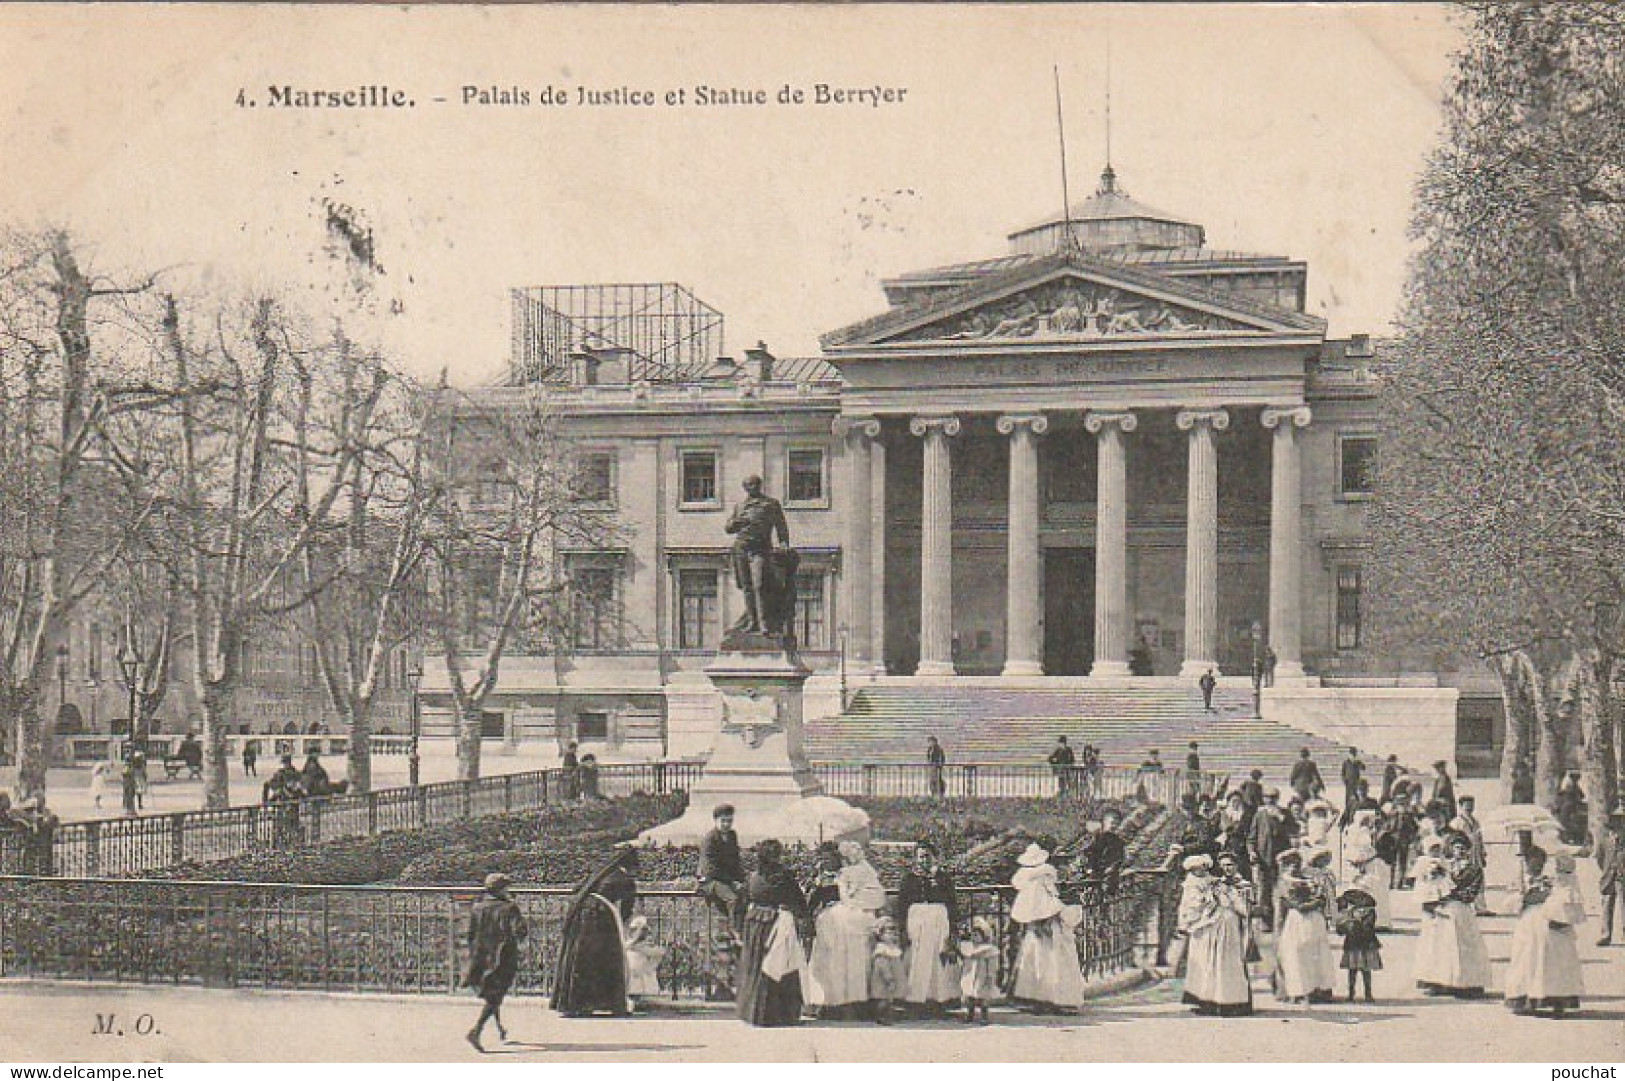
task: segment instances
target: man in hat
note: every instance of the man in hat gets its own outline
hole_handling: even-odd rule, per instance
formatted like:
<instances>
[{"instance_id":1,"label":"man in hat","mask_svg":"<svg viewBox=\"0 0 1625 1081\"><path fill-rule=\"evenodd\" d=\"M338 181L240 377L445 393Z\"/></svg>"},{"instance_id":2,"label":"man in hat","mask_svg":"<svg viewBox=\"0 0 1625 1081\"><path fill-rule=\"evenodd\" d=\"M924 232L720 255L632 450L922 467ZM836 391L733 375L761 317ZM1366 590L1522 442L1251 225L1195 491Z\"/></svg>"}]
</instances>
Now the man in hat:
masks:
<instances>
[{"instance_id":1,"label":"man in hat","mask_svg":"<svg viewBox=\"0 0 1625 1081\"><path fill-rule=\"evenodd\" d=\"M731 804L724 803L713 807L714 827L702 838L697 876L699 892L724 919L724 924L737 935L744 911L741 901L745 879L738 836L734 829L735 809Z\"/></svg>"},{"instance_id":2,"label":"man in hat","mask_svg":"<svg viewBox=\"0 0 1625 1081\"><path fill-rule=\"evenodd\" d=\"M1397 755L1389 754L1383 767L1381 792L1379 802L1385 804L1391 801L1394 797L1394 790L1402 772L1398 762Z\"/></svg>"},{"instance_id":3,"label":"man in hat","mask_svg":"<svg viewBox=\"0 0 1625 1081\"><path fill-rule=\"evenodd\" d=\"M1457 814L1457 801L1452 780L1448 771L1448 765L1443 759L1434 763L1435 776L1429 804L1438 803L1443 804L1446 814L1446 822Z\"/></svg>"},{"instance_id":4,"label":"man in hat","mask_svg":"<svg viewBox=\"0 0 1625 1081\"><path fill-rule=\"evenodd\" d=\"M1599 888L1602 898L1602 936L1598 942L1599 947L1612 945L1612 930L1616 910L1625 909L1625 802L1621 802L1613 808L1597 847L1596 858L1601 872ZM1625 913L1621 921L1625 924Z\"/></svg>"},{"instance_id":5,"label":"man in hat","mask_svg":"<svg viewBox=\"0 0 1625 1081\"><path fill-rule=\"evenodd\" d=\"M1264 789L1264 805L1254 814L1248 835L1247 848L1249 861L1253 869L1260 917L1266 930L1272 930L1275 925L1274 893L1278 877L1277 861L1280 854L1292 846L1293 840L1291 829L1284 813L1279 806L1280 790L1272 786Z\"/></svg>"},{"instance_id":6,"label":"man in hat","mask_svg":"<svg viewBox=\"0 0 1625 1081\"><path fill-rule=\"evenodd\" d=\"M1312 759L1310 749L1306 746L1300 750L1300 758L1293 766L1289 779L1289 785L1305 804L1325 787L1318 766Z\"/></svg>"},{"instance_id":7,"label":"man in hat","mask_svg":"<svg viewBox=\"0 0 1625 1081\"><path fill-rule=\"evenodd\" d=\"M508 1037L500 1017L500 1007L517 974L521 941L527 936L528 928L522 911L509 892L512 883L507 875L492 872L484 881L485 896L471 910L467 937L469 960L464 982L482 999L483 1005L477 1023L465 1036L475 1050L484 1051L480 1041L483 1028L488 1020L495 1021L500 1039L506 1042Z\"/></svg>"}]
</instances>

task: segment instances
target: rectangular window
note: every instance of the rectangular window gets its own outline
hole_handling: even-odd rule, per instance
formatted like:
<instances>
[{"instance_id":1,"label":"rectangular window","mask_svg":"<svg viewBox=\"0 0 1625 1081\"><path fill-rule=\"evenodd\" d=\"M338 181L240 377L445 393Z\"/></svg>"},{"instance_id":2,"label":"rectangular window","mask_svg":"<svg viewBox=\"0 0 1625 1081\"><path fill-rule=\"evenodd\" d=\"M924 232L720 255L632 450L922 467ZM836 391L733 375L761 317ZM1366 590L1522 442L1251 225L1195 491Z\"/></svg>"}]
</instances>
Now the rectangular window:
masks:
<instances>
[{"instance_id":1,"label":"rectangular window","mask_svg":"<svg viewBox=\"0 0 1625 1081\"><path fill-rule=\"evenodd\" d=\"M584 711L577 714L577 740L581 742L603 742L609 739L609 716L607 712L599 711Z\"/></svg>"},{"instance_id":2,"label":"rectangular window","mask_svg":"<svg viewBox=\"0 0 1625 1081\"><path fill-rule=\"evenodd\" d=\"M679 648L687 650L714 650L718 643L719 620L718 599L718 572L714 570L684 570L679 572Z\"/></svg>"},{"instance_id":3,"label":"rectangular window","mask_svg":"<svg viewBox=\"0 0 1625 1081\"><path fill-rule=\"evenodd\" d=\"M572 574L572 626L574 646L579 649L611 649L618 646L617 571L608 567L577 567Z\"/></svg>"},{"instance_id":4,"label":"rectangular window","mask_svg":"<svg viewBox=\"0 0 1625 1081\"><path fill-rule=\"evenodd\" d=\"M1345 566L1337 569L1336 624L1336 648L1340 650L1355 650L1361 647L1361 572L1359 567Z\"/></svg>"},{"instance_id":5,"label":"rectangular window","mask_svg":"<svg viewBox=\"0 0 1625 1081\"><path fill-rule=\"evenodd\" d=\"M577 456L573 481L573 493L576 499L583 502L600 503L613 503L615 494L614 488L615 456L607 452L588 452Z\"/></svg>"},{"instance_id":6,"label":"rectangular window","mask_svg":"<svg viewBox=\"0 0 1625 1081\"><path fill-rule=\"evenodd\" d=\"M1372 436L1343 436L1339 442L1339 495L1346 497L1362 497L1371 495L1374 490L1377 439Z\"/></svg>"},{"instance_id":7,"label":"rectangular window","mask_svg":"<svg viewBox=\"0 0 1625 1081\"><path fill-rule=\"evenodd\" d=\"M486 739L502 739L506 737L506 714L500 711L481 711L481 738Z\"/></svg>"},{"instance_id":8,"label":"rectangular window","mask_svg":"<svg viewBox=\"0 0 1625 1081\"><path fill-rule=\"evenodd\" d=\"M827 649L825 601L825 576L820 573L803 573L796 576L795 617L794 629L798 643L806 649Z\"/></svg>"},{"instance_id":9,"label":"rectangular window","mask_svg":"<svg viewBox=\"0 0 1625 1081\"><path fill-rule=\"evenodd\" d=\"M681 500L684 505L697 506L719 506L718 465L717 454L713 451L685 451L680 455L681 473Z\"/></svg>"},{"instance_id":10,"label":"rectangular window","mask_svg":"<svg viewBox=\"0 0 1625 1081\"><path fill-rule=\"evenodd\" d=\"M819 448L790 449L787 456L787 475L786 502L793 504L823 504L825 500L825 453Z\"/></svg>"}]
</instances>

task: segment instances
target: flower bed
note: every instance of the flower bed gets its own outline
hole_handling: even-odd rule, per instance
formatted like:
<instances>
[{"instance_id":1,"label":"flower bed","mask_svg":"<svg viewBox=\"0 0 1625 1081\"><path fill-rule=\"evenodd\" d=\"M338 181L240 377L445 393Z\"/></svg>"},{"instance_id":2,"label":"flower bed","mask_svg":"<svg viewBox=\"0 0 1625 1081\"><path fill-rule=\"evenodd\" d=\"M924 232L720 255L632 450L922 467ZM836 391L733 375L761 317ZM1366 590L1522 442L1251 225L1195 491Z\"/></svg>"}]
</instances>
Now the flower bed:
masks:
<instances>
[{"instance_id":1,"label":"flower bed","mask_svg":"<svg viewBox=\"0 0 1625 1081\"><path fill-rule=\"evenodd\" d=\"M184 863L144 877L180 880L342 885L468 885L497 870L523 885L571 886L600 864L613 846L681 813L684 796L639 796L569 805L412 831L399 831L211 863ZM913 841L929 840L945 858L963 885L1008 883L1021 844L1006 844L967 863L961 858L973 847L1015 829L1052 847L1072 841L1109 807L1121 811L1130 867L1156 866L1162 861L1173 820L1161 805L1131 801L1101 801L1086 805L1034 798L931 799L870 797L852 800L871 815L875 845L870 856L886 885L895 886L908 866ZM699 856L694 848L665 847L643 851L639 881L691 887ZM804 879L813 877L812 852L792 849L788 862Z\"/></svg>"}]
</instances>

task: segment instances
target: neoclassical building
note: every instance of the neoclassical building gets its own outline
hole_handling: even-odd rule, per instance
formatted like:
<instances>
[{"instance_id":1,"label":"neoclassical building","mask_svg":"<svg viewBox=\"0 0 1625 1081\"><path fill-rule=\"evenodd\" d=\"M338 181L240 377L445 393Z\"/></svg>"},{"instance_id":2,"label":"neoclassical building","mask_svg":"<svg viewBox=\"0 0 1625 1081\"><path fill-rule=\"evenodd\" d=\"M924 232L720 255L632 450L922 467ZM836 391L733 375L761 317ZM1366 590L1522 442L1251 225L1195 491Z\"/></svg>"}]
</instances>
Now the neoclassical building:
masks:
<instances>
[{"instance_id":1,"label":"neoclassical building","mask_svg":"<svg viewBox=\"0 0 1625 1081\"><path fill-rule=\"evenodd\" d=\"M511 748L576 740L625 755L703 752L716 705L701 669L737 612L722 524L745 476L759 473L784 506L803 561L796 614L804 655L815 670L809 709L837 714L854 686L903 682L970 685L1139 687L1215 674L1247 681L1256 659L1274 655L1275 681L1264 711L1306 728L1417 756L1457 750L1457 675L1408 671L1369 652L1363 613L1370 465L1378 443L1370 339L1328 340L1324 321L1305 312L1307 265L1292 258L1209 247L1203 226L1130 199L1108 167L1093 198L1009 235L1007 253L885 280L885 311L822 336L822 357L783 359L754 348L740 362L692 355L714 313L674 286L657 303L689 329L683 358L654 348L659 335L617 336L631 321L587 320L567 309L573 292L516 292L514 385L473 392L468 409L500 411L543 389L602 499L624 525L624 545L611 551L557 553L584 597L569 646L510 658L492 702L488 736ZM431 662L424 684L426 734L450 728ZM1467 742L1494 741L1481 723Z\"/></svg>"}]
</instances>

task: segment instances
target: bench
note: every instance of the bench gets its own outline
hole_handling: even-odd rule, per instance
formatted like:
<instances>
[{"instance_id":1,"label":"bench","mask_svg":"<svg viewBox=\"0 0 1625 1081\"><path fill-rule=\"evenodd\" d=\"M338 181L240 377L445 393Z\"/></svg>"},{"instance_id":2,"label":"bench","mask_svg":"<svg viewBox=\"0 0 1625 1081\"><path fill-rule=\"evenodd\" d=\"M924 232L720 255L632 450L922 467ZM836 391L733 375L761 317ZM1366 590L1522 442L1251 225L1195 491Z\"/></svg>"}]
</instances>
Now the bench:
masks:
<instances>
[{"instance_id":1,"label":"bench","mask_svg":"<svg viewBox=\"0 0 1625 1081\"><path fill-rule=\"evenodd\" d=\"M161 760L167 778L171 780L178 779L182 770L187 770L189 779L202 779L202 767L201 762L195 764L189 763L184 757L174 754L168 754Z\"/></svg>"}]
</instances>

